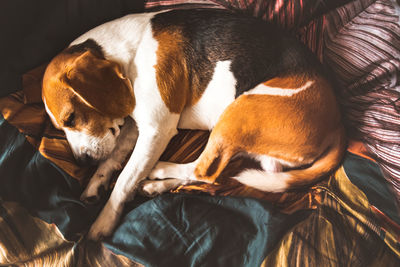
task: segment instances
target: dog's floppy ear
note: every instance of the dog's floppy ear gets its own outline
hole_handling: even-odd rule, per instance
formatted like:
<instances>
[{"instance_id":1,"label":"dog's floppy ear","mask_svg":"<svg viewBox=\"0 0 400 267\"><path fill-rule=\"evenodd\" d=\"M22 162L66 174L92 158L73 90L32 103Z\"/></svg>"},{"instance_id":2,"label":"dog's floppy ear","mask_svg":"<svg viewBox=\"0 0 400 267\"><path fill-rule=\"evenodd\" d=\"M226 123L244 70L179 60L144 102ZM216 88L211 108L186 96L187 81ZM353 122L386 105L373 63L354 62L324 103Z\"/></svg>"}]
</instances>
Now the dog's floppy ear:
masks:
<instances>
[{"instance_id":1,"label":"dog's floppy ear","mask_svg":"<svg viewBox=\"0 0 400 267\"><path fill-rule=\"evenodd\" d=\"M117 63L98 57L89 50L85 52L74 60L72 64L68 66L64 78L65 82L82 101L91 107L104 114L114 117L125 117L131 114L135 104L135 100L133 90L128 79L123 76Z\"/></svg>"}]
</instances>

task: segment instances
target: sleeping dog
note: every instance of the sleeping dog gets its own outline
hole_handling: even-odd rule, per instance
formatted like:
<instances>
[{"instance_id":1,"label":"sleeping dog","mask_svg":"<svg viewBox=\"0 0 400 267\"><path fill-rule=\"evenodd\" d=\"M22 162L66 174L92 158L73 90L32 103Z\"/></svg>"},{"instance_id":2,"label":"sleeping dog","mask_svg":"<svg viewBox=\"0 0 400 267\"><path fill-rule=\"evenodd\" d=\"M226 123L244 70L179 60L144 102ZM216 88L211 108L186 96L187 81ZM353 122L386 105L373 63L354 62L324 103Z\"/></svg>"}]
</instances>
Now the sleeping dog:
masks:
<instances>
[{"instance_id":1,"label":"sleeping dog","mask_svg":"<svg viewBox=\"0 0 400 267\"><path fill-rule=\"evenodd\" d=\"M100 187L107 186L113 171L118 170L127 156L128 160L119 176L108 201L89 231L88 237L95 240L111 234L117 224L125 202L132 199L139 186L149 194L161 193L174 187L194 181L214 183L231 159L238 156L250 158L260 163L261 169L246 169L232 178L245 185L265 191L279 192L311 184L330 172L338 165L345 150L345 136L338 107L332 86L318 62L306 48L292 37L273 26L257 19L218 10L178 10L156 13L132 14L98 26L81 36L50 62L44 74L42 96L46 110L55 127L64 131L75 158L83 163L100 162L99 166L82 195L82 200L89 201L97 198ZM173 136L177 133L177 128L212 130L205 149L195 162L184 164L158 162L160 156ZM128 116L134 119L124 124ZM148 177L155 180L142 181Z\"/></svg>"}]
</instances>

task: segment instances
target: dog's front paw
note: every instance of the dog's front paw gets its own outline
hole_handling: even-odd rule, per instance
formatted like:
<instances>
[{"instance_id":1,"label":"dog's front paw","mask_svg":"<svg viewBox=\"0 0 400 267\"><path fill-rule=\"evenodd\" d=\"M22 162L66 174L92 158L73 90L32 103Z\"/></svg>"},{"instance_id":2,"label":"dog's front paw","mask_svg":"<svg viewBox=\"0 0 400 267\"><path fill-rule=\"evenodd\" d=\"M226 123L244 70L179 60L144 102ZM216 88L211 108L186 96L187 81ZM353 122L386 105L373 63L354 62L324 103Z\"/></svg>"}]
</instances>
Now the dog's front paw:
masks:
<instances>
[{"instance_id":1,"label":"dog's front paw","mask_svg":"<svg viewBox=\"0 0 400 267\"><path fill-rule=\"evenodd\" d=\"M95 173L90 180L86 188L79 199L87 204L94 204L98 203L100 199L109 189L111 177L114 171L121 169L121 165L118 163L111 160L107 160L107 161L101 164Z\"/></svg>"},{"instance_id":2,"label":"dog's front paw","mask_svg":"<svg viewBox=\"0 0 400 267\"><path fill-rule=\"evenodd\" d=\"M107 203L94 223L91 227L87 235L87 239L94 241L98 241L103 239L105 237L109 236L113 233L114 229L118 222L120 216L120 212L115 210L111 208L109 204Z\"/></svg>"},{"instance_id":3,"label":"dog's front paw","mask_svg":"<svg viewBox=\"0 0 400 267\"><path fill-rule=\"evenodd\" d=\"M94 204L98 203L100 199L105 193L108 189L109 184L109 180L108 178L103 176L104 175L98 175L92 177L88 185L84 191L81 195L80 200L86 203L87 204Z\"/></svg>"}]
</instances>

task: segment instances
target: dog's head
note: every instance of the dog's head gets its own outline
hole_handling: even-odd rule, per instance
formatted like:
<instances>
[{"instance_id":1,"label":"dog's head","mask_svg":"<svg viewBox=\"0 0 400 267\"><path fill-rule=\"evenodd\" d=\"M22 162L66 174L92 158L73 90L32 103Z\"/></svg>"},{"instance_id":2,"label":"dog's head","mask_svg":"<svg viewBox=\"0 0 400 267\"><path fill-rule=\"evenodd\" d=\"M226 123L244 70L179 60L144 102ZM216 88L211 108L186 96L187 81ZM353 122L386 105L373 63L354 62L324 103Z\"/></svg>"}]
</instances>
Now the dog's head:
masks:
<instances>
[{"instance_id":1,"label":"dog's head","mask_svg":"<svg viewBox=\"0 0 400 267\"><path fill-rule=\"evenodd\" d=\"M106 158L115 146L124 118L131 114L135 105L135 101L132 87L128 79L123 76L119 64L106 60L98 48L82 44L68 48L54 58L48 65L43 78L42 97L46 109L55 127L64 131L73 153L76 159L81 162L96 161Z\"/></svg>"}]
</instances>

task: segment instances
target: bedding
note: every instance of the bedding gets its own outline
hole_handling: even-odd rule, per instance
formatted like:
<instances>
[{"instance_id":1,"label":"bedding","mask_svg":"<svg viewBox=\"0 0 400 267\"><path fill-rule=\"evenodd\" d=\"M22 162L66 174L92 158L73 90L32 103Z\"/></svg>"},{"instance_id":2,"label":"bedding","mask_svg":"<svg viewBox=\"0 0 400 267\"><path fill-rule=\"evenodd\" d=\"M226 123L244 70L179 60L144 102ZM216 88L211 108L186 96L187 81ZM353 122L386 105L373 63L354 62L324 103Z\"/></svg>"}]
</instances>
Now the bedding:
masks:
<instances>
[{"instance_id":1,"label":"bedding","mask_svg":"<svg viewBox=\"0 0 400 267\"><path fill-rule=\"evenodd\" d=\"M338 91L350 137L348 150L342 164L335 173L310 188L278 194L264 193L241 185L223 177L228 186L193 185L180 188L152 199L138 196L126 206L123 218L113 235L97 243L85 241L84 235L104 203L87 205L79 201L79 197L94 169L77 167L63 133L53 128L40 100L41 79L47 58L43 55L40 60L32 59L33 69L22 76L20 87L6 88L0 101L0 266L283 266L400 266L400 254L399 177L396 172L400 169L398 152L399 144L398 76L399 24L398 7L394 1L294 1L192 1L169 1L146 1L143 6L148 10L195 7L226 8L251 14L276 23L290 30L306 43L332 71L338 81ZM208 133L203 131L180 131L162 155L162 159L177 162L189 162L197 158L207 141ZM229 172L233 172L247 162L235 161L229 167ZM107 20L104 12L95 23ZM57 53L54 44L49 44L53 50L41 53ZM366 51L372 51L373 57L365 58ZM362 41L363 46L350 41ZM78 7L70 7L77 12Z\"/></svg>"}]
</instances>

